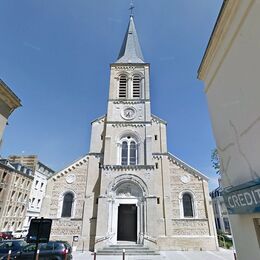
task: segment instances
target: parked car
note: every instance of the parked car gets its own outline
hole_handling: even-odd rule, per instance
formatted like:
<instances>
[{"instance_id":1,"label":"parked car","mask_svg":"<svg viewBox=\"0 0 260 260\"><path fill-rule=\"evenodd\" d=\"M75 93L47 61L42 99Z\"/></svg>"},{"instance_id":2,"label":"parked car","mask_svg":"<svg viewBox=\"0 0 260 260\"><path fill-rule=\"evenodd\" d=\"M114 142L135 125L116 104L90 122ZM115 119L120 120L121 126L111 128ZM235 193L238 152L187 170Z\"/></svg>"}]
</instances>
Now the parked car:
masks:
<instances>
[{"instance_id":1,"label":"parked car","mask_svg":"<svg viewBox=\"0 0 260 260\"><path fill-rule=\"evenodd\" d=\"M25 230L17 230L13 232L13 238L17 238L17 239L21 238L25 238L28 232L28 229L23 229Z\"/></svg>"},{"instance_id":2,"label":"parked car","mask_svg":"<svg viewBox=\"0 0 260 260\"><path fill-rule=\"evenodd\" d=\"M12 239L13 238L12 231L3 231L5 232L0 232L0 240L7 239Z\"/></svg>"},{"instance_id":3,"label":"parked car","mask_svg":"<svg viewBox=\"0 0 260 260\"><path fill-rule=\"evenodd\" d=\"M4 240L0 242L0 259L8 254L8 253L10 249L13 254L20 253L23 247L27 245L27 243L23 240Z\"/></svg>"},{"instance_id":4,"label":"parked car","mask_svg":"<svg viewBox=\"0 0 260 260\"><path fill-rule=\"evenodd\" d=\"M66 242L62 241L50 241L47 243L43 243L39 244L39 260L71 260L72 258L72 249L70 245ZM27 244L26 246L22 248L22 250L11 254L11 259L24 260L33 260L34 258L34 253L36 248L36 244ZM1 260L7 260L7 255L1 258L0 259Z\"/></svg>"}]
</instances>

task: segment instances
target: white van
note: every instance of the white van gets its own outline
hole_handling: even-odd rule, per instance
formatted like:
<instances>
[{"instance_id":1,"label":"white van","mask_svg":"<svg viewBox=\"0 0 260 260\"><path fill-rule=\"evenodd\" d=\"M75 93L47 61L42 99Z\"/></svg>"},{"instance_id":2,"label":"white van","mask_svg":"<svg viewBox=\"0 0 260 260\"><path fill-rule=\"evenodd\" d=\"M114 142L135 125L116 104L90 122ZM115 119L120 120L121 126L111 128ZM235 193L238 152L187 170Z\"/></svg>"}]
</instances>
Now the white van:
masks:
<instances>
[{"instance_id":1,"label":"white van","mask_svg":"<svg viewBox=\"0 0 260 260\"><path fill-rule=\"evenodd\" d=\"M16 239L21 238L25 238L28 232L28 229L23 229L25 230L17 230L12 233L13 237L14 238L18 238Z\"/></svg>"}]
</instances>

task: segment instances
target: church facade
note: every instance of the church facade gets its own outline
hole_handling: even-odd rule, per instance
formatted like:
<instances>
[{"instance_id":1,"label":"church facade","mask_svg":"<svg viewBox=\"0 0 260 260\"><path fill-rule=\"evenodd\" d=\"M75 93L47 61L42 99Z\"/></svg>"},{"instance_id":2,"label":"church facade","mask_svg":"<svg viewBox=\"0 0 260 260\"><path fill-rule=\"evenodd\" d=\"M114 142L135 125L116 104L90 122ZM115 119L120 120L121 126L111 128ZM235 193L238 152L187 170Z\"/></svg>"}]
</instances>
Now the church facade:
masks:
<instances>
[{"instance_id":1,"label":"church facade","mask_svg":"<svg viewBox=\"0 0 260 260\"><path fill-rule=\"evenodd\" d=\"M51 238L67 240L79 249L91 250L121 243L133 243L145 245L156 250L217 250L217 241L212 208L209 197L207 177L198 171L168 152L167 147L166 122L151 113L149 74L149 64L145 62L140 47L133 17L131 15L129 23L117 61L110 66L110 84L107 114L92 122L92 131L89 153L66 168L53 175L48 181L47 190L40 215L53 219Z\"/></svg>"}]
</instances>

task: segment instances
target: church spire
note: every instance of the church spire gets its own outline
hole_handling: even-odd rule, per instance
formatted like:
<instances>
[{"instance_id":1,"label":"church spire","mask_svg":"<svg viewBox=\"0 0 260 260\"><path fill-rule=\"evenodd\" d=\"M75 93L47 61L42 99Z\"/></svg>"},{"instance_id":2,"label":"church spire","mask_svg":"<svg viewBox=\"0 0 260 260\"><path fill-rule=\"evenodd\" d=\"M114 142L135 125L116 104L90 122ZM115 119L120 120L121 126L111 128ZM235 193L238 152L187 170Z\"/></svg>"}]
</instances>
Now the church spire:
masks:
<instances>
[{"instance_id":1,"label":"church spire","mask_svg":"<svg viewBox=\"0 0 260 260\"><path fill-rule=\"evenodd\" d=\"M130 20L128 26L120 52L117 61L114 63L145 63L144 60L140 46L134 22L134 21L132 13L130 16Z\"/></svg>"}]
</instances>

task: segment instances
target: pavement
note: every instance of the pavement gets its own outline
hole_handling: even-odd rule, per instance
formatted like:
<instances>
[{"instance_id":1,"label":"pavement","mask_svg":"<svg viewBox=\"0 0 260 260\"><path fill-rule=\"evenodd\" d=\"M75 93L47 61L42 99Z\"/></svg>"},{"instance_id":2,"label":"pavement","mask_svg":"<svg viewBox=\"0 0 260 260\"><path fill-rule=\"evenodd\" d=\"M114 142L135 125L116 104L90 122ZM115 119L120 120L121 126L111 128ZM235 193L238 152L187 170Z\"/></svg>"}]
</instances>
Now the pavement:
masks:
<instances>
[{"instance_id":1,"label":"pavement","mask_svg":"<svg viewBox=\"0 0 260 260\"><path fill-rule=\"evenodd\" d=\"M219 251L160 251L160 255L152 256L146 256L142 255L136 256L127 256L126 254L125 260L234 260L233 251L231 250L224 249L220 248ZM94 260L94 255L93 257L92 252L86 251L88 252L82 252L78 251L73 253L73 260ZM122 256L109 256L97 255L95 260L122 260Z\"/></svg>"}]
</instances>

